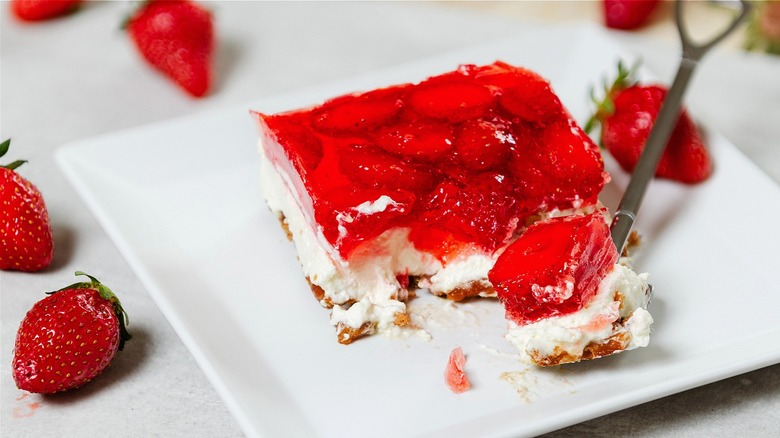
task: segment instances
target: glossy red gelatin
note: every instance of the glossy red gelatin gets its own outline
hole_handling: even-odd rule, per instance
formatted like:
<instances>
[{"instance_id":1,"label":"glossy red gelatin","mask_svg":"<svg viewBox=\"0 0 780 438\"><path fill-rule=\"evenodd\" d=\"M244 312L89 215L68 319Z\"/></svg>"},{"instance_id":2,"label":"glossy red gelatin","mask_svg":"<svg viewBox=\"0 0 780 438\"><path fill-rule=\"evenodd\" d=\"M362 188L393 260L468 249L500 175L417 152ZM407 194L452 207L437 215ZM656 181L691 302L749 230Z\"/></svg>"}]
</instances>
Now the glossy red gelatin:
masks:
<instances>
[{"instance_id":1,"label":"glossy red gelatin","mask_svg":"<svg viewBox=\"0 0 780 438\"><path fill-rule=\"evenodd\" d=\"M618 252L610 237L609 228L601 211L592 214L560 217L538 222L531 226L499 256L493 268L489 273L489 278L506 310L507 319L523 325L554 316L564 315L580 310L596 292L601 281L617 262Z\"/></svg>"},{"instance_id":2,"label":"glossy red gelatin","mask_svg":"<svg viewBox=\"0 0 780 438\"><path fill-rule=\"evenodd\" d=\"M314 107L272 115L254 113L260 125L266 155L290 178L309 220L344 260L362 243L393 227L410 227L410 237L417 248L431 253L443 260L465 248L491 253L508 243L517 229L540 211L593 205L607 178L599 150L566 111L548 83L536 73L500 62L485 66L463 65L454 71L430 78L418 84L404 84L362 93L341 96ZM376 203L381 196L388 196L392 202Z\"/></svg>"}]
</instances>

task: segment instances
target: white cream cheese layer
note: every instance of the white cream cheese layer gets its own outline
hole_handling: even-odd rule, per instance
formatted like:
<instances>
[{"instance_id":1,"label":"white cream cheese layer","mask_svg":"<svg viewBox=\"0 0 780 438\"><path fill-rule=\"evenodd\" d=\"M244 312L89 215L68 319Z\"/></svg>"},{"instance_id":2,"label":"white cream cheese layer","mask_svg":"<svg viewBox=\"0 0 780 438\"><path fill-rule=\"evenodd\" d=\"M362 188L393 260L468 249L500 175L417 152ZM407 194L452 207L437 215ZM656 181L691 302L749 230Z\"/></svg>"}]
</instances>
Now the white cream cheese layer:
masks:
<instances>
[{"instance_id":1,"label":"white cream cheese layer","mask_svg":"<svg viewBox=\"0 0 780 438\"><path fill-rule=\"evenodd\" d=\"M648 286L646 274L637 274L629 268L617 263L613 269L602 281L596 294L581 310L564 316L547 318L531 324L520 326L510 320L506 338L517 347L523 357L530 363L532 355L546 357L565 352L574 357L582 356L584 348L592 343L600 343L621 332L630 334L630 340L624 351L647 346L649 342L650 329L653 319L646 309L648 299L647 294Z\"/></svg>"},{"instance_id":2,"label":"white cream cheese layer","mask_svg":"<svg viewBox=\"0 0 780 438\"><path fill-rule=\"evenodd\" d=\"M467 282L485 279L494 262L494 258L480 254L473 254L444 266L433 256L416 250L408 238L409 228L397 228L391 229L357 248L348 262L325 249L329 247L320 230L315 231L306 219L298 202L289 189L292 185L284 172L279 171L265 154L261 145L261 190L271 210L283 214L289 231L292 235L302 269L309 281L323 290L322 305L332 305L331 320L332 325L342 324L356 329L367 323L375 325L377 332L389 335L397 335L410 330L399 327L395 324L395 315L406 313L405 291L398 282L397 275L409 275L430 277L425 286L436 292L446 292ZM372 214L393 206L394 201L387 196L380 196L377 200L356 206L354 214Z\"/></svg>"},{"instance_id":3,"label":"white cream cheese layer","mask_svg":"<svg viewBox=\"0 0 780 438\"><path fill-rule=\"evenodd\" d=\"M496 254L492 255L476 253L460 257L448 263L444 268L428 279L421 282L421 286L427 288L433 293L437 295L443 295L457 288L466 286L473 282L485 280L489 271L495 263L496 259ZM479 296L488 296L483 292ZM489 296L495 296L494 292Z\"/></svg>"},{"instance_id":4,"label":"white cream cheese layer","mask_svg":"<svg viewBox=\"0 0 780 438\"><path fill-rule=\"evenodd\" d=\"M304 215L302 207L289 188L294 186L285 173L277 168L266 155L261 145L261 190L271 210L283 214L305 276L323 291L322 304L332 308L330 319L333 326L343 325L356 329L368 323L379 333L391 336L405 336L412 333L428 335L420 330L396 325L396 315L407 313L406 292L397 279L398 275L422 276L426 279L420 285L439 295L473 282L485 280L498 254L489 255L475 252L450 262L445 267L432 255L418 251L408 239L409 228L391 229L357 248L348 262L326 249L330 247L319 229L315 230ZM508 339L522 351L538 350L543 353L551 353L557 347L580 354L587 344L606 339L613 334L613 321L624 317L623 327L631 333L630 349L647 345L652 318L646 310L646 278L621 265L617 265L603 281L596 295L588 305L576 313L523 326L509 322ZM372 214L394 207L395 202L389 196L381 196L377 199L356 206L351 215ZM622 305L614 300L616 289L623 295Z\"/></svg>"}]
</instances>

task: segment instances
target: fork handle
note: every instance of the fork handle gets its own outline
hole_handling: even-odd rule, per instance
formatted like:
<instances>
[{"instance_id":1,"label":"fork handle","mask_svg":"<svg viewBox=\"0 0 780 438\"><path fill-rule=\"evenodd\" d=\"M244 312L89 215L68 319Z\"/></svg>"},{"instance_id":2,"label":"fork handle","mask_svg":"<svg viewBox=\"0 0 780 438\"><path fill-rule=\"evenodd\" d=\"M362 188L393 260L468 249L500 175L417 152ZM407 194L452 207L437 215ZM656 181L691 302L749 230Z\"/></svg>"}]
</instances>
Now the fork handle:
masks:
<instances>
[{"instance_id":1,"label":"fork handle","mask_svg":"<svg viewBox=\"0 0 780 438\"><path fill-rule=\"evenodd\" d=\"M685 90L698 63L694 61L690 62L683 61L680 65L675 79L664 100L640 158L633 172L631 179L615 214L610 229L612 239L618 250L618 254L622 252L649 184L655 173L659 162L664 150L678 119L682 100Z\"/></svg>"},{"instance_id":2,"label":"fork handle","mask_svg":"<svg viewBox=\"0 0 780 438\"><path fill-rule=\"evenodd\" d=\"M655 174L658 164L678 118L683 96L694 71L700 60L709 49L722 40L737 27L740 22L746 17L750 7L746 0L740 0L741 12L724 31L704 44L696 44L690 37L684 25L682 17L682 0L676 0L676 22L682 45L681 61L675 78L664 100L640 158L633 172L631 179L615 214L610 227L611 237L621 255L649 183Z\"/></svg>"}]
</instances>

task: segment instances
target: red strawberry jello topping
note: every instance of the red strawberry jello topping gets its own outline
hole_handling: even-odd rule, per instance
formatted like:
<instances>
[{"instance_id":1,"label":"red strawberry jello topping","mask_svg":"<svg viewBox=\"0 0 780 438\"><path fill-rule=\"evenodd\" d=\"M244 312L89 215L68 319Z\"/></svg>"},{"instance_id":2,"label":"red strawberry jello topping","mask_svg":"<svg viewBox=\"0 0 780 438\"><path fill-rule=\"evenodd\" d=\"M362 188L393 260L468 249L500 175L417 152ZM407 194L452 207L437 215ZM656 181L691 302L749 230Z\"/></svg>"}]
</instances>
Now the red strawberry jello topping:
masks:
<instances>
[{"instance_id":1,"label":"red strawberry jello topping","mask_svg":"<svg viewBox=\"0 0 780 438\"><path fill-rule=\"evenodd\" d=\"M564 315L580 310L596 292L602 279L609 273L618 258L617 250L611 239L609 229L602 211L597 211L593 214L562 217L537 222L531 226L499 256L493 268L489 273L489 278L506 310L506 317L519 325L529 324L548 317Z\"/></svg>"},{"instance_id":2,"label":"red strawberry jello topping","mask_svg":"<svg viewBox=\"0 0 780 438\"><path fill-rule=\"evenodd\" d=\"M453 71L424 81L338 97L311 108L272 115L254 113L263 131L265 153L279 169L288 174L314 229L319 229L337 254L345 260L362 243L394 227L409 227L412 244L444 260L453 249L467 246L490 254L508 243L516 231L541 211L595 205L597 196L608 179L598 149L566 111L545 80L529 70L498 62L484 66L464 65Z\"/></svg>"}]
</instances>

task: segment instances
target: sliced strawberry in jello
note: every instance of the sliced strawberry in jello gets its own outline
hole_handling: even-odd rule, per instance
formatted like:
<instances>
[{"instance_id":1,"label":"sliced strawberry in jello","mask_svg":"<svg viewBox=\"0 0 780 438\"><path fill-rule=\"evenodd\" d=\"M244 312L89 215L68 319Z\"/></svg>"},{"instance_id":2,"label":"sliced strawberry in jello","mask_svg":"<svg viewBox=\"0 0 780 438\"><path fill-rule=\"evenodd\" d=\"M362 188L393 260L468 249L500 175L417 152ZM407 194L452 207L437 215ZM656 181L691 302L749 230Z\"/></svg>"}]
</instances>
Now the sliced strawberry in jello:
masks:
<instances>
[{"instance_id":1,"label":"sliced strawberry in jello","mask_svg":"<svg viewBox=\"0 0 780 438\"><path fill-rule=\"evenodd\" d=\"M376 140L377 145L386 151L404 157L408 157L425 161L434 161L443 159L452 148L454 140L453 129L449 124L433 122L418 122L412 123L404 123L388 127L379 131Z\"/></svg>"},{"instance_id":2,"label":"sliced strawberry in jello","mask_svg":"<svg viewBox=\"0 0 780 438\"><path fill-rule=\"evenodd\" d=\"M464 122L459 128L455 144L455 151L461 164L470 170L481 171L499 168L506 164L516 143L512 132L499 122L477 119Z\"/></svg>"},{"instance_id":3,"label":"sliced strawberry in jello","mask_svg":"<svg viewBox=\"0 0 780 438\"><path fill-rule=\"evenodd\" d=\"M405 87L400 85L392 87L380 89L355 96L351 95L337 98L325 103L321 108L312 115L312 126L319 131L332 134L345 134L361 133L379 126L392 122L401 111L403 106L402 93Z\"/></svg>"},{"instance_id":4,"label":"sliced strawberry in jello","mask_svg":"<svg viewBox=\"0 0 780 438\"><path fill-rule=\"evenodd\" d=\"M318 209L316 219L318 223L323 225L323 233L328 240L332 242L335 249L341 253L349 255L354 250L363 242L377 236L389 228L400 224L396 222L404 217L413 208L416 198L413 193L403 190L373 189L362 189L357 191L348 186L334 187L335 196L320 200L324 208Z\"/></svg>"},{"instance_id":5,"label":"sliced strawberry in jello","mask_svg":"<svg viewBox=\"0 0 780 438\"><path fill-rule=\"evenodd\" d=\"M415 84L406 84L338 97L311 108L269 116L257 114L265 138L270 139L264 147L268 156L287 175L298 194L312 201L303 203L308 218L317 218L313 225L344 260L349 260L350 250L363 241L395 227L409 227L412 244L446 262L461 252L478 251L491 254L507 245L519 225L523 226L540 211L592 206L607 179L597 146L577 126L545 80L533 72L501 62L483 66L466 65ZM349 213L364 203L375 210L382 191L404 208L391 208L349 223ZM376 225L361 222L376 220Z\"/></svg>"},{"instance_id":6,"label":"sliced strawberry in jello","mask_svg":"<svg viewBox=\"0 0 780 438\"><path fill-rule=\"evenodd\" d=\"M472 244L461 239L457 239L451 232L436 227L416 225L410 228L409 239L419 251L423 251L432 255L445 264L456 259L461 255L480 249Z\"/></svg>"},{"instance_id":7,"label":"sliced strawberry in jello","mask_svg":"<svg viewBox=\"0 0 780 438\"><path fill-rule=\"evenodd\" d=\"M488 277L505 309L507 318L520 325L532 323L541 319L573 313L581 309L596 292L601 281L609 272L618 259L618 253L611 239L609 229L602 210L592 214L554 218L536 223L530 227L500 255Z\"/></svg>"},{"instance_id":8,"label":"sliced strawberry in jello","mask_svg":"<svg viewBox=\"0 0 780 438\"><path fill-rule=\"evenodd\" d=\"M534 74L528 74L523 81L518 81L512 86L505 89L499 98L499 103L503 109L525 121L536 123L549 123L564 118L566 114L559 99L552 90L548 82Z\"/></svg>"},{"instance_id":9,"label":"sliced strawberry in jello","mask_svg":"<svg viewBox=\"0 0 780 438\"><path fill-rule=\"evenodd\" d=\"M419 215L426 225L448 231L456 241L468 242L488 252L492 252L509 239L517 224L518 204L513 182L504 174L487 172L474 176L468 184L464 185L448 180L441 183L427 197L420 200L419 204L427 209Z\"/></svg>"},{"instance_id":10,"label":"sliced strawberry in jello","mask_svg":"<svg viewBox=\"0 0 780 438\"><path fill-rule=\"evenodd\" d=\"M500 108L524 121L545 124L561 118L566 118L567 114L559 99L553 91L548 81L533 71L517 67L513 67L501 62L497 62L491 66L487 66L475 74L476 82L488 86L498 97L498 103Z\"/></svg>"},{"instance_id":11,"label":"sliced strawberry in jello","mask_svg":"<svg viewBox=\"0 0 780 438\"><path fill-rule=\"evenodd\" d=\"M531 127L516 131L518 145L517 152L510 161L510 167L517 180L523 194L528 197L541 200L546 208L557 208L562 209L577 208L594 202L603 186L609 180L609 176L603 169L603 161L597 146L580 128L573 120L561 120L542 129Z\"/></svg>"},{"instance_id":12,"label":"sliced strawberry in jello","mask_svg":"<svg viewBox=\"0 0 780 438\"><path fill-rule=\"evenodd\" d=\"M418 164L405 162L400 158L370 145L354 143L351 145L334 151L338 158L338 168L329 171L337 170L336 174L323 174L323 178L331 180L341 174L345 175L348 179L356 183L355 190L360 187L402 189L419 194L426 193L435 187L436 175L428 169Z\"/></svg>"},{"instance_id":13,"label":"sliced strawberry in jello","mask_svg":"<svg viewBox=\"0 0 780 438\"><path fill-rule=\"evenodd\" d=\"M489 89L469 79L459 79L460 74L456 73L437 78L433 78L419 84L412 92L409 97L409 103L412 109L422 115L433 118L444 119L450 122L459 122L483 115L493 102L493 95Z\"/></svg>"}]
</instances>

